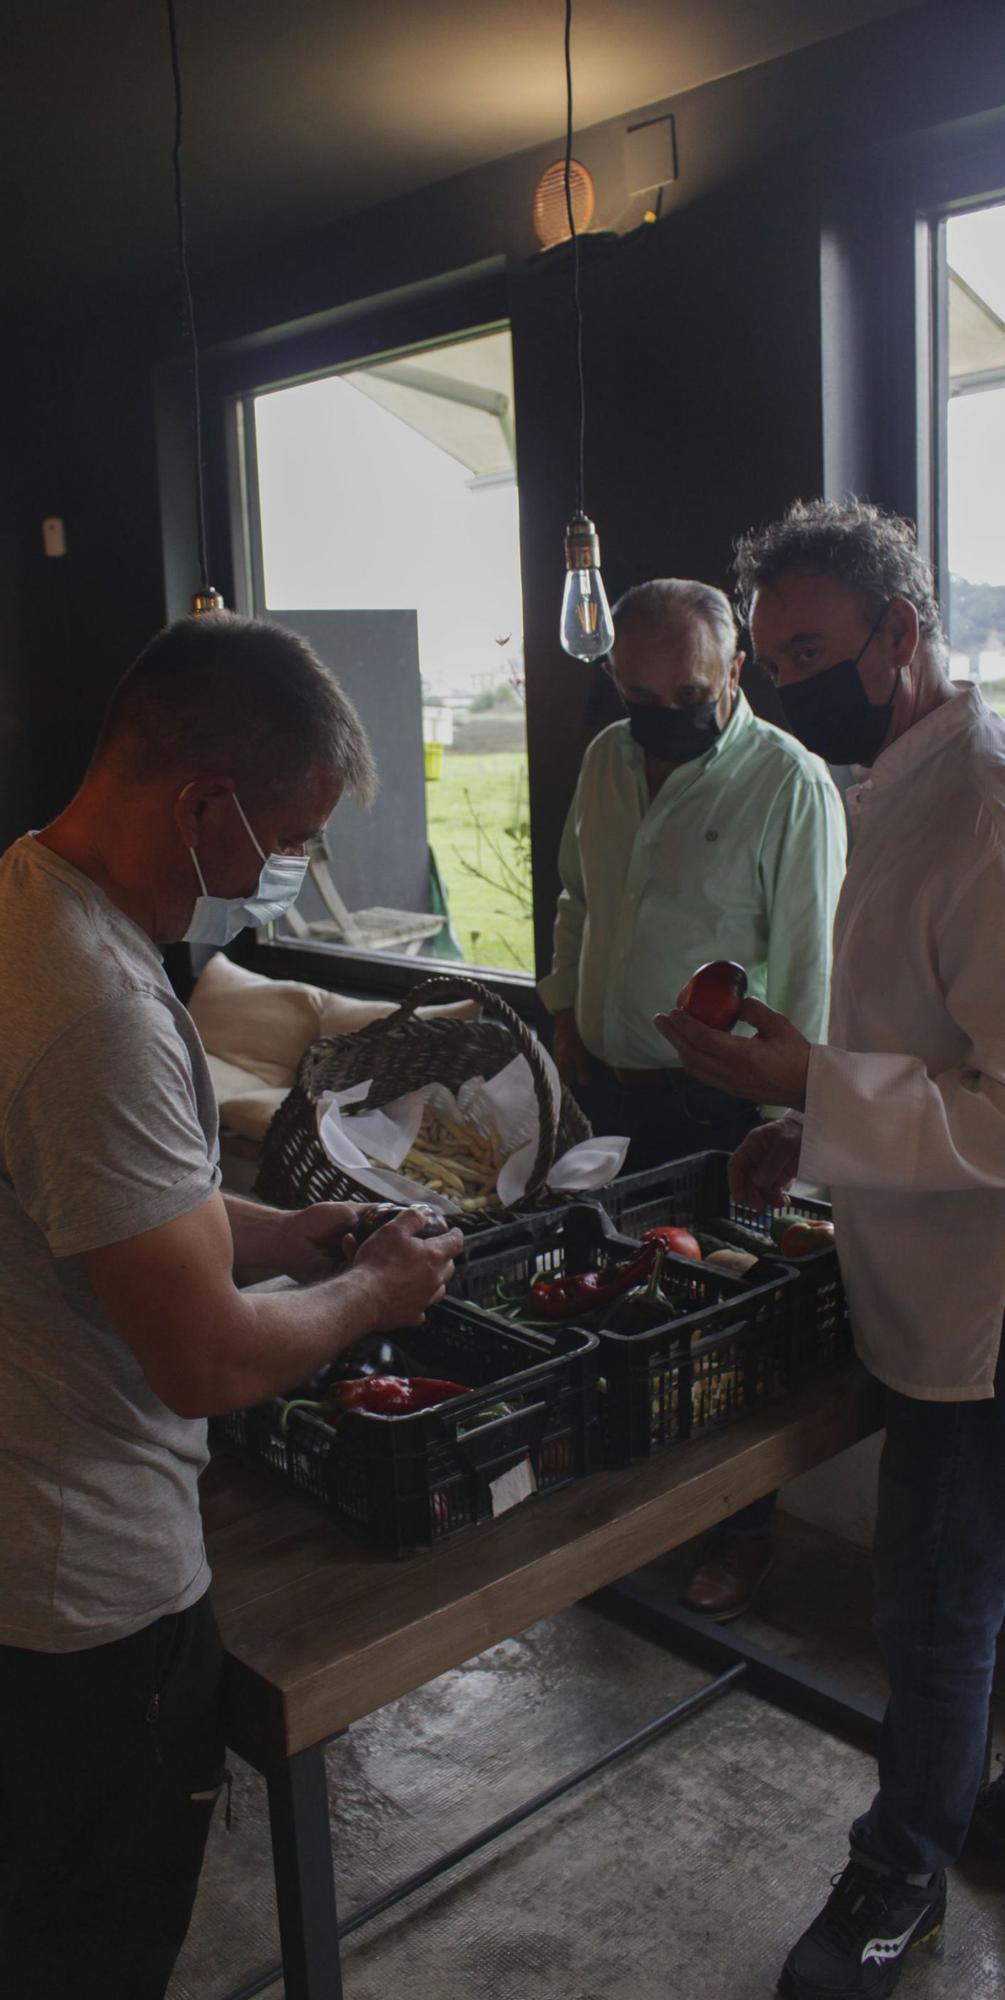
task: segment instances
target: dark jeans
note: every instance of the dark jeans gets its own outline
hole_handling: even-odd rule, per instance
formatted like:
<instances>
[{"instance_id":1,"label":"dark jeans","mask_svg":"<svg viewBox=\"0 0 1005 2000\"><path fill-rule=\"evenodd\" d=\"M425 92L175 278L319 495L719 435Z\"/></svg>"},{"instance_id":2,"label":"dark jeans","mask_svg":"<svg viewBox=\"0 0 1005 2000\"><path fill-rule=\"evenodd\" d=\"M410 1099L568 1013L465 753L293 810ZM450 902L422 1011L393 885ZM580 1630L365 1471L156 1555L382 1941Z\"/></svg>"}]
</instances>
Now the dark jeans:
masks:
<instances>
[{"instance_id":1,"label":"dark jeans","mask_svg":"<svg viewBox=\"0 0 1005 2000\"><path fill-rule=\"evenodd\" d=\"M632 1174L705 1150L734 1150L759 1120L756 1107L690 1078L666 1085L620 1084L613 1070L594 1059L589 1085L576 1085L576 1098L597 1134L626 1134L632 1141L623 1171Z\"/></svg>"},{"instance_id":2,"label":"dark jeans","mask_svg":"<svg viewBox=\"0 0 1005 2000\"><path fill-rule=\"evenodd\" d=\"M878 1626L891 1692L881 1737L878 1792L869 1811L854 1824L852 1842L900 1874L929 1874L952 1863L961 1852L983 1770L996 1642L1005 1617L1005 1363L1000 1356L994 1401L934 1404L886 1391L886 1438L880 1466L878 1515L874 1558Z\"/></svg>"},{"instance_id":3,"label":"dark jeans","mask_svg":"<svg viewBox=\"0 0 1005 2000\"><path fill-rule=\"evenodd\" d=\"M705 1150L735 1150L759 1119L757 1108L691 1078L664 1086L621 1085L612 1069L593 1059L589 1085L576 1085L575 1096L597 1134L627 1134L631 1144L623 1172L636 1173ZM773 1493L734 1514L723 1526L730 1532L753 1538L767 1533L777 1495Z\"/></svg>"},{"instance_id":4,"label":"dark jeans","mask_svg":"<svg viewBox=\"0 0 1005 2000\"><path fill-rule=\"evenodd\" d=\"M59 1655L0 1646L0 1848L4 1862L4 1888L0 1890L0 1984L15 2000L161 2000L189 1923L215 1798L224 1778L224 1749L220 1705L222 1648L209 1598L185 1612L166 1617L122 1641Z\"/></svg>"}]
</instances>

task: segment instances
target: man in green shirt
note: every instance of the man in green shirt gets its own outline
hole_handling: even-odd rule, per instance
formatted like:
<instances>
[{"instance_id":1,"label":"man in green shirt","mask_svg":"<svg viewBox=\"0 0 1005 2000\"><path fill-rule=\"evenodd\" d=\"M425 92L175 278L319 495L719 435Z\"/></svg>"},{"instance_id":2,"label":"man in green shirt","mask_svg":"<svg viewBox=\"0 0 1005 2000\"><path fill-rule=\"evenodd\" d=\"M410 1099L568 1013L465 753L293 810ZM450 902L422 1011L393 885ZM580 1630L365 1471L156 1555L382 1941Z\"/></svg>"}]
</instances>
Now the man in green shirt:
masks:
<instances>
[{"instance_id":1,"label":"man in green shirt","mask_svg":"<svg viewBox=\"0 0 1005 2000\"><path fill-rule=\"evenodd\" d=\"M701 963L724 958L745 966L749 994L778 1009L815 1042L826 1036L832 924L847 857L844 808L827 766L788 734L754 715L738 684L743 661L731 605L722 592L698 582L662 578L628 591L615 607L612 673L628 715L596 737L587 750L562 838L553 968L538 990L555 1019L555 1063L597 1131L630 1135L630 1173L708 1149L734 1150L758 1121L760 1109L688 1077L652 1021ZM771 1496L736 1515L691 1578L684 1603L720 1620L744 1611L771 1562Z\"/></svg>"},{"instance_id":2,"label":"man in green shirt","mask_svg":"<svg viewBox=\"0 0 1005 2000\"><path fill-rule=\"evenodd\" d=\"M652 1019L702 962L722 958L744 965L751 995L781 1010L814 1040L825 1036L833 917L844 871L846 847L844 809L827 766L793 737L755 716L738 686L742 660L731 606L722 592L697 582L665 578L630 589L616 607L612 672L628 716L599 734L586 752L562 840L553 968L538 990L555 1019L555 1061L598 1130L630 1135L629 1172L702 1150L737 1146L758 1115L749 1105L690 1081Z\"/></svg>"}]
</instances>

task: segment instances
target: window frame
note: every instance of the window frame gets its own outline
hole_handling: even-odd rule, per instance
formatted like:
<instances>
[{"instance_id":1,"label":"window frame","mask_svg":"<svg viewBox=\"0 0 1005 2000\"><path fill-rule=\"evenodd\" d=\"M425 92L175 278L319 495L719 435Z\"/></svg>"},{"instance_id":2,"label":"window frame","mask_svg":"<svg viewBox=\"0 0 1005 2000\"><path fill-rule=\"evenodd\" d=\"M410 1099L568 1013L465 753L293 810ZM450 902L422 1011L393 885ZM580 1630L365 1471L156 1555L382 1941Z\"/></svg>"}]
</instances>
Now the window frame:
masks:
<instances>
[{"instance_id":1,"label":"window frame","mask_svg":"<svg viewBox=\"0 0 1005 2000\"><path fill-rule=\"evenodd\" d=\"M932 454L930 469L933 568L948 641L950 593L948 477L948 420L951 397L947 224L952 217L1005 205L1005 189L945 201L929 210L925 218L928 227L931 265L929 338Z\"/></svg>"},{"instance_id":2,"label":"window frame","mask_svg":"<svg viewBox=\"0 0 1005 2000\"><path fill-rule=\"evenodd\" d=\"M896 336L885 356L885 389L897 413L890 466L894 487L910 496L904 509L917 521L919 545L933 567L939 605L948 603L947 439L949 344L946 224L951 216L1005 201L1005 146L1002 141L984 146L949 132L936 159L919 161L913 144L892 176L890 220L886 232L886 252L901 270L907 269L904 251L909 243L913 266L913 292L910 302L910 332L913 367L904 368L906 320L895 313Z\"/></svg>"},{"instance_id":3,"label":"window frame","mask_svg":"<svg viewBox=\"0 0 1005 2000\"><path fill-rule=\"evenodd\" d=\"M502 260L493 260L423 285L351 303L303 324L252 337L216 351L207 358L203 391L208 408L206 451L214 551L225 600L247 617L265 605L258 488L254 404L257 395L326 377L369 362L408 355L503 329L512 332L508 274ZM537 1019L536 976L440 960L364 952L331 942L268 937L246 930L228 950L235 961L272 977L302 979L331 990L344 986L357 993L396 997L426 978L452 976L474 979L502 996L524 1019ZM534 784L528 743L528 787Z\"/></svg>"}]
</instances>

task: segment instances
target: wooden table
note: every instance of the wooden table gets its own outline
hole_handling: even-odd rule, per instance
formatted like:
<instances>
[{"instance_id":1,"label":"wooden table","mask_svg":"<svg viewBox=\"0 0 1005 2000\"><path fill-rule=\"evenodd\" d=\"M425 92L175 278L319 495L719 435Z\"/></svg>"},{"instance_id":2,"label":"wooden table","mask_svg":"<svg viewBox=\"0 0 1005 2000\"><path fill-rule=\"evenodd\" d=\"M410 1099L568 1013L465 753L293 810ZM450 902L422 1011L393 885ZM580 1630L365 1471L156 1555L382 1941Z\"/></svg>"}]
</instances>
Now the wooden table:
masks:
<instances>
[{"instance_id":1,"label":"wooden table","mask_svg":"<svg viewBox=\"0 0 1005 2000\"><path fill-rule=\"evenodd\" d=\"M203 1482L207 1544L214 1574L214 1597L228 1655L227 1732L229 1745L267 1778L286 2000L339 2000L339 1940L323 1752L325 1743L349 1725L529 1625L610 1585L876 1430L882 1420L875 1386L852 1366L731 1428L635 1467L599 1474L401 1563L375 1558L340 1528L263 1477L222 1458L211 1463ZM278 1968L240 1990L248 1997L280 1974Z\"/></svg>"}]
</instances>

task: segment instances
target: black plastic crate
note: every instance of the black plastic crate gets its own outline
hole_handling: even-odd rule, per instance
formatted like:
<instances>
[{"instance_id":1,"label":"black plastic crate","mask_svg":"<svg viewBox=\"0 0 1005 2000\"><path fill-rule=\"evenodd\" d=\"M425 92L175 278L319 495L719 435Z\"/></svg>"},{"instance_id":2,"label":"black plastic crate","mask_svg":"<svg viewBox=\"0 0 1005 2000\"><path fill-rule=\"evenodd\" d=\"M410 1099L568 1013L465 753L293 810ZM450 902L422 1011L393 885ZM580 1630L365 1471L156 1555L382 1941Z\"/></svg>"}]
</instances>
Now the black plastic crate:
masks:
<instances>
[{"instance_id":1,"label":"black plastic crate","mask_svg":"<svg viewBox=\"0 0 1005 2000\"><path fill-rule=\"evenodd\" d=\"M727 1175L729 1154L709 1151L615 1181L597 1196L605 1211L622 1234L637 1239L650 1227L670 1223L706 1228L717 1219L737 1226L735 1239L723 1230L723 1240L734 1240L744 1248L744 1228L768 1232L776 1210L758 1211L731 1201ZM774 1257L798 1278L797 1333L793 1363L793 1382L807 1379L827 1369L850 1352L851 1340L847 1302L836 1252L827 1248L797 1260ZM786 1212L829 1221L832 1213L828 1203L806 1197L794 1196L785 1203Z\"/></svg>"},{"instance_id":2,"label":"black plastic crate","mask_svg":"<svg viewBox=\"0 0 1005 2000\"><path fill-rule=\"evenodd\" d=\"M601 1429L605 1462L617 1465L641 1458L739 1417L757 1405L784 1394L795 1377L794 1300L797 1290L791 1267L765 1258L757 1283L683 1257L665 1257L662 1282L675 1307L673 1316L651 1331L627 1335L608 1332L592 1314L582 1322L597 1331L601 1345ZM523 1294L535 1278L564 1276L595 1269L609 1260L631 1261L638 1242L619 1231L596 1204L581 1203L556 1216L528 1222L523 1233L528 1240L458 1267L456 1279L469 1301L488 1313L504 1309L506 1299Z\"/></svg>"},{"instance_id":3,"label":"black plastic crate","mask_svg":"<svg viewBox=\"0 0 1005 2000\"><path fill-rule=\"evenodd\" d=\"M428 1311L425 1324L398 1336L416 1373L471 1385L465 1394L432 1409L394 1416L347 1410L336 1429L310 1411L292 1411L285 1435L280 1428L284 1398L212 1420L213 1443L271 1471L394 1557L437 1544L458 1530L494 1515L493 1482L528 1459L542 1495L586 1474L594 1456L599 1346L594 1336L580 1329L561 1327L550 1339L495 1321L449 1301ZM478 1418L496 1402L506 1402L509 1412L482 1423Z\"/></svg>"}]
</instances>

